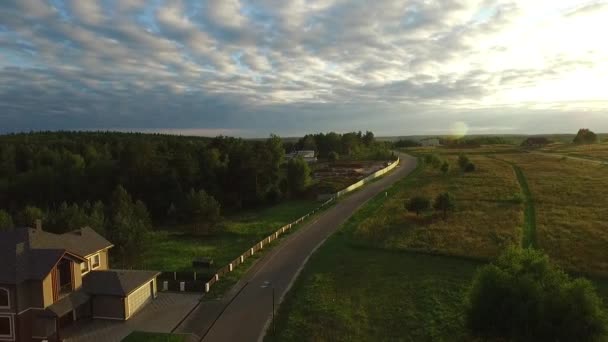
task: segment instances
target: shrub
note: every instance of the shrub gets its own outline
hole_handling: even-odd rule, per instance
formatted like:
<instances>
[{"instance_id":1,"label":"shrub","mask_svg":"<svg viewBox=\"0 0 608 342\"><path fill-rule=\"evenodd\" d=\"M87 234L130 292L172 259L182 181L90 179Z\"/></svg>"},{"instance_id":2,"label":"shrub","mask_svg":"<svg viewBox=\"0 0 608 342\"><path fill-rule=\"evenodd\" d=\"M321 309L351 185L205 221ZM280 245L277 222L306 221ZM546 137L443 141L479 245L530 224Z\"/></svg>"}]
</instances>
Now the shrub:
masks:
<instances>
[{"instance_id":1,"label":"shrub","mask_svg":"<svg viewBox=\"0 0 608 342\"><path fill-rule=\"evenodd\" d=\"M463 170L465 170L466 166L470 163L471 163L468 157L464 154L460 154L458 159L458 163L459 167Z\"/></svg>"},{"instance_id":2,"label":"shrub","mask_svg":"<svg viewBox=\"0 0 608 342\"><path fill-rule=\"evenodd\" d=\"M588 129L579 129L579 130L573 141L573 143L578 144L590 144L597 143L598 139L597 135L595 133Z\"/></svg>"},{"instance_id":3,"label":"shrub","mask_svg":"<svg viewBox=\"0 0 608 342\"><path fill-rule=\"evenodd\" d=\"M454 210L455 206L455 201L453 196L448 192L444 192L444 193L439 194L435 199L433 207L437 210L442 211L444 221L447 217L448 210L449 211L450 211Z\"/></svg>"},{"instance_id":4,"label":"shrub","mask_svg":"<svg viewBox=\"0 0 608 342\"><path fill-rule=\"evenodd\" d=\"M328 154L328 160L331 161L338 161L339 159L339 154L337 152L333 151Z\"/></svg>"},{"instance_id":5,"label":"shrub","mask_svg":"<svg viewBox=\"0 0 608 342\"><path fill-rule=\"evenodd\" d=\"M530 249L510 248L495 263L482 267L476 275L468 295L466 314L466 325L472 334L485 340L490 339L509 341L596 341L605 340L608 328L606 317L601 301L590 282L584 279L571 279L562 271L550 263L548 258L540 252Z\"/></svg>"},{"instance_id":6,"label":"shrub","mask_svg":"<svg viewBox=\"0 0 608 342\"><path fill-rule=\"evenodd\" d=\"M431 202L428 198L421 196L417 196L412 198L406 203L406 209L411 212L415 212L418 216L423 211L429 210L431 206Z\"/></svg>"},{"instance_id":7,"label":"shrub","mask_svg":"<svg viewBox=\"0 0 608 342\"><path fill-rule=\"evenodd\" d=\"M464 171L467 172L474 172L476 169L475 165L471 162L468 162L464 168Z\"/></svg>"},{"instance_id":8,"label":"shrub","mask_svg":"<svg viewBox=\"0 0 608 342\"><path fill-rule=\"evenodd\" d=\"M443 164L442 164L440 169L443 174L447 174L449 172L450 166L448 162L446 161L444 161Z\"/></svg>"},{"instance_id":9,"label":"shrub","mask_svg":"<svg viewBox=\"0 0 608 342\"><path fill-rule=\"evenodd\" d=\"M438 155L433 153L434 154L426 154L424 158L425 163L430 165L434 167L434 168L438 168L440 167L442 163L441 159Z\"/></svg>"}]
</instances>

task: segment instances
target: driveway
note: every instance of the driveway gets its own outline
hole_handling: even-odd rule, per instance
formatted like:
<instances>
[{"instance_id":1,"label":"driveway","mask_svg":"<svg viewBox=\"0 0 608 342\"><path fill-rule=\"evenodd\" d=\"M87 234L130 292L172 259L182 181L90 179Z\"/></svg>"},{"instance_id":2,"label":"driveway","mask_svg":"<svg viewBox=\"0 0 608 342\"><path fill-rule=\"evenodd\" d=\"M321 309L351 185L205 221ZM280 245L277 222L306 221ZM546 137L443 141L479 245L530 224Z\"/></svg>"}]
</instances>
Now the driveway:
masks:
<instances>
[{"instance_id":1,"label":"driveway","mask_svg":"<svg viewBox=\"0 0 608 342\"><path fill-rule=\"evenodd\" d=\"M355 212L367 201L413 171L417 163L416 159L408 155L400 154L401 164L394 170L378 180L343 198L313 221L295 231L248 270L241 280L222 300L203 303L177 328L176 332L191 333L201 337L205 341L255 341L263 338L266 328L272 320L273 291L278 306L312 253Z\"/></svg>"},{"instance_id":2,"label":"driveway","mask_svg":"<svg viewBox=\"0 0 608 342\"><path fill-rule=\"evenodd\" d=\"M73 342L90 341L118 342L134 331L159 332L168 333L194 308L201 298L201 294L175 293L158 293L158 297L127 321L99 320L85 320L77 322L75 325L66 329L62 332L62 336L67 341Z\"/></svg>"}]
</instances>

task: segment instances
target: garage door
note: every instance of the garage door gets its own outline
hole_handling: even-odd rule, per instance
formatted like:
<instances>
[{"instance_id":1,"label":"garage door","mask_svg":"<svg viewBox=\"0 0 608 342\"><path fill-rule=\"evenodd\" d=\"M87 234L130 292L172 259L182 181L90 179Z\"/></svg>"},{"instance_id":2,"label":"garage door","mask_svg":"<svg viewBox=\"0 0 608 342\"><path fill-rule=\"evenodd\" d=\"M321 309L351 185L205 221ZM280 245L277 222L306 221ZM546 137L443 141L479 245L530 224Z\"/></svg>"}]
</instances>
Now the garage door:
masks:
<instances>
[{"instance_id":1,"label":"garage door","mask_svg":"<svg viewBox=\"0 0 608 342\"><path fill-rule=\"evenodd\" d=\"M152 281L134 292L128 297L129 305L129 315L132 315L152 300L152 285L151 287Z\"/></svg>"}]
</instances>

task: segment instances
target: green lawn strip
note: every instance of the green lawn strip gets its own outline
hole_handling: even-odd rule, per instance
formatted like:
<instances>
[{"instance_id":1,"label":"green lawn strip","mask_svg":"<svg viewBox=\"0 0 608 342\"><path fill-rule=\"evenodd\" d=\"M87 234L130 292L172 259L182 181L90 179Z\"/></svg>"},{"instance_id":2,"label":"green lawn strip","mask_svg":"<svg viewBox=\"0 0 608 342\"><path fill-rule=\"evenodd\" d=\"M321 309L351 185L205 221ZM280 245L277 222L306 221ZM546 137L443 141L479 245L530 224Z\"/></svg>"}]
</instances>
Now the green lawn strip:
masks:
<instances>
[{"instance_id":1,"label":"green lawn strip","mask_svg":"<svg viewBox=\"0 0 608 342\"><path fill-rule=\"evenodd\" d=\"M354 243L351 234L358 224L378 209L388 197L381 193L366 204L335 234L314 254L282 304L276 321L277 329L276 338L269 330L266 341L303 341L316 340L349 341L393 340L416 341L424 340L451 341L466 339L462 318L462 306L467 287L479 262L463 259L359 246L360 242ZM388 190L390 196L411 183L413 177L407 177Z\"/></svg>"},{"instance_id":2,"label":"green lawn strip","mask_svg":"<svg viewBox=\"0 0 608 342\"><path fill-rule=\"evenodd\" d=\"M187 335L181 334L156 333L135 331L123 339L122 342L183 342L187 341Z\"/></svg>"},{"instance_id":3,"label":"green lawn strip","mask_svg":"<svg viewBox=\"0 0 608 342\"><path fill-rule=\"evenodd\" d=\"M191 261L197 257L208 257L214 259L214 268L220 268L232 261L253 245L286 224L290 223L308 213L319 206L322 202L314 201L289 201L275 206L256 211L249 211L226 219L225 223L226 229L222 232L211 236L198 235L160 230L152 232L142 257L140 265L135 265L140 268L164 271L192 271Z\"/></svg>"},{"instance_id":4,"label":"green lawn strip","mask_svg":"<svg viewBox=\"0 0 608 342\"><path fill-rule=\"evenodd\" d=\"M525 175L520 167L512 163L513 168L515 172L523 194L524 196L525 207L524 214L524 227L522 239L522 247L527 248L537 248L536 233L536 215L534 201L526 179Z\"/></svg>"}]
</instances>

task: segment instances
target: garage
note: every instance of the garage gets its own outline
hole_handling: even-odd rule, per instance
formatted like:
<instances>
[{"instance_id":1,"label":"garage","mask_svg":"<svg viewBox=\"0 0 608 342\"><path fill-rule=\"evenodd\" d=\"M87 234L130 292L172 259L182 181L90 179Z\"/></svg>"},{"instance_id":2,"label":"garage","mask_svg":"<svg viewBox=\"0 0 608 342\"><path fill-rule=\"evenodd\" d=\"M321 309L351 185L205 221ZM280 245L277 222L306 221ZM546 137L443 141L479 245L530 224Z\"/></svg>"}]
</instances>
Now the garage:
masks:
<instances>
[{"instance_id":1,"label":"garage","mask_svg":"<svg viewBox=\"0 0 608 342\"><path fill-rule=\"evenodd\" d=\"M133 292L128 298L128 312L127 316L131 316L148 303L152 301L153 297L153 282L151 281Z\"/></svg>"},{"instance_id":2,"label":"garage","mask_svg":"<svg viewBox=\"0 0 608 342\"><path fill-rule=\"evenodd\" d=\"M108 319L127 320L147 306L156 296L156 278L160 272L125 270L104 270L102 271L91 271L83 280L83 289L93 298L92 307L92 317L97 318Z\"/></svg>"}]
</instances>

